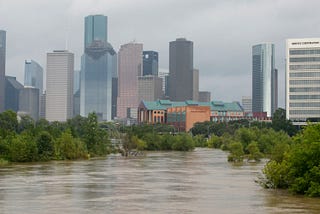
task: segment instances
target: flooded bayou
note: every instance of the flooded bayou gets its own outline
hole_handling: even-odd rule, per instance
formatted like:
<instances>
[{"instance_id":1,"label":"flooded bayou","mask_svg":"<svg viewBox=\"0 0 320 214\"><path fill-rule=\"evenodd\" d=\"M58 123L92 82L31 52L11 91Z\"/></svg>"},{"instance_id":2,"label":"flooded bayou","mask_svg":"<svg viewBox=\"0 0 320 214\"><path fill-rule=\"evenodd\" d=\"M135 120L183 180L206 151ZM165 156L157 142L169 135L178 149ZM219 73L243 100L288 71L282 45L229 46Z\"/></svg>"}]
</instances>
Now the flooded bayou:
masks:
<instances>
[{"instance_id":1,"label":"flooded bayou","mask_svg":"<svg viewBox=\"0 0 320 214\"><path fill-rule=\"evenodd\" d=\"M197 149L192 152L150 152L144 157L130 159L117 156L109 156L108 158L83 161L61 161L44 163L16 164L0 168L0 213L123 213L320 213L320 199L301 196L293 196L284 191L262 189L255 181L259 176L264 163L236 166L227 162L227 153L220 150L204 149Z\"/></svg>"}]
</instances>

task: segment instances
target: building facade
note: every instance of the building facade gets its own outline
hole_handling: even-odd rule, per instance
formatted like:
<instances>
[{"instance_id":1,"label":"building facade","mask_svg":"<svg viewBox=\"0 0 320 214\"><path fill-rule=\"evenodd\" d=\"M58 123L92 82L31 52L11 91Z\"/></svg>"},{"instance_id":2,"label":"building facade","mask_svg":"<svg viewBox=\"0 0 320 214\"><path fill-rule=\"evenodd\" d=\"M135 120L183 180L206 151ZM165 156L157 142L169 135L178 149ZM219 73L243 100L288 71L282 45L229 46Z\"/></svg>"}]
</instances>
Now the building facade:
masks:
<instances>
[{"instance_id":1,"label":"building facade","mask_svg":"<svg viewBox=\"0 0 320 214\"><path fill-rule=\"evenodd\" d=\"M30 86L25 86L24 88L20 90L19 99L19 109L18 114L23 115L28 115L36 121L39 119L39 97L40 92L39 88L37 88Z\"/></svg>"},{"instance_id":2,"label":"building facade","mask_svg":"<svg viewBox=\"0 0 320 214\"><path fill-rule=\"evenodd\" d=\"M162 84L162 79L159 77L151 75L146 75L148 76L142 76L138 77L138 86L139 102L142 100L149 101L153 101L164 98L163 97Z\"/></svg>"},{"instance_id":3,"label":"building facade","mask_svg":"<svg viewBox=\"0 0 320 214\"><path fill-rule=\"evenodd\" d=\"M176 101L193 100L193 95L194 84L193 80L194 74L193 69L194 71L193 64L193 42L187 40L183 38L179 38L174 41L171 41L169 45L169 73L168 94L171 100Z\"/></svg>"},{"instance_id":4,"label":"building facade","mask_svg":"<svg viewBox=\"0 0 320 214\"><path fill-rule=\"evenodd\" d=\"M16 79L16 77L8 76L5 77L6 82L5 83L5 110L11 110L17 112L18 112L19 108L19 100L20 92L23 88L23 85L19 82Z\"/></svg>"},{"instance_id":5,"label":"building facade","mask_svg":"<svg viewBox=\"0 0 320 214\"><path fill-rule=\"evenodd\" d=\"M252 47L252 112L266 112L268 117L271 117L277 108L277 103L275 99L277 98L277 82L276 84L277 76L276 78L277 73L275 67L274 44L259 44Z\"/></svg>"},{"instance_id":6,"label":"building facade","mask_svg":"<svg viewBox=\"0 0 320 214\"><path fill-rule=\"evenodd\" d=\"M176 102L168 100L158 100L153 102L145 101L141 101L139 105L138 112L138 122L141 123L151 124L162 123L174 125L176 127L180 130L184 131L188 130L192 127L194 123L199 122L207 121L220 122L226 122L236 120L244 119L245 117L243 110L239 103L235 102L229 103L218 101L204 102L188 101L180 102ZM188 111L188 117L186 115Z\"/></svg>"},{"instance_id":7,"label":"building facade","mask_svg":"<svg viewBox=\"0 0 320 214\"><path fill-rule=\"evenodd\" d=\"M199 91L199 102L210 102L211 100L211 92L207 91Z\"/></svg>"},{"instance_id":8,"label":"building facade","mask_svg":"<svg viewBox=\"0 0 320 214\"><path fill-rule=\"evenodd\" d=\"M127 112L132 112L133 110L137 111L137 107L139 104L138 81L138 76L142 76L142 55L143 45L136 43L127 43L129 44L122 45L119 51L118 56L118 87L117 110L117 118L127 118Z\"/></svg>"},{"instance_id":9,"label":"building facade","mask_svg":"<svg viewBox=\"0 0 320 214\"><path fill-rule=\"evenodd\" d=\"M245 113L252 113L252 100L251 96L242 96L242 106L244 110Z\"/></svg>"},{"instance_id":10,"label":"building facade","mask_svg":"<svg viewBox=\"0 0 320 214\"><path fill-rule=\"evenodd\" d=\"M198 69L194 69L193 72L193 99L191 100L198 101L199 101L199 71Z\"/></svg>"},{"instance_id":11,"label":"building facade","mask_svg":"<svg viewBox=\"0 0 320 214\"><path fill-rule=\"evenodd\" d=\"M46 95L46 119L51 122L52 121L65 121L68 119L72 118L73 108L73 86L74 58L74 54L66 50L56 50L50 53L47 53L47 73L46 88L47 86Z\"/></svg>"},{"instance_id":12,"label":"building facade","mask_svg":"<svg viewBox=\"0 0 320 214\"><path fill-rule=\"evenodd\" d=\"M301 39L288 39L286 42L286 118L294 121L301 122L309 120L319 120L320 116L320 38L305 38Z\"/></svg>"},{"instance_id":13,"label":"building facade","mask_svg":"<svg viewBox=\"0 0 320 214\"><path fill-rule=\"evenodd\" d=\"M99 15L94 15L85 17L85 25L84 54L82 58L80 99L80 112L82 116L88 116L89 113L94 112L97 114L99 120L112 120L112 75L115 71L116 65L114 58L116 58L116 53L113 48L108 42L107 38L107 16Z\"/></svg>"},{"instance_id":14,"label":"building facade","mask_svg":"<svg viewBox=\"0 0 320 214\"><path fill-rule=\"evenodd\" d=\"M150 75L158 76L158 52L154 51L143 51L143 76Z\"/></svg>"},{"instance_id":15,"label":"building facade","mask_svg":"<svg viewBox=\"0 0 320 214\"><path fill-rule=\"evenodd\" d=\"M24 82L24 86L28 86L38 88L41 95L43 92L43 69L36 61L32 60L25 60L25 71Z\"/></svg>"},{"instance_id":16,"label":"building facade","mask_svg":"<svg viewBox=\"0 0 320 214\"><path fill-rule=\"evenodd\" d=\"M6 31L0 30L0 113L5 110L5 83L6 81L5 74L6 54Z\"/></svg>"}]
</instances>

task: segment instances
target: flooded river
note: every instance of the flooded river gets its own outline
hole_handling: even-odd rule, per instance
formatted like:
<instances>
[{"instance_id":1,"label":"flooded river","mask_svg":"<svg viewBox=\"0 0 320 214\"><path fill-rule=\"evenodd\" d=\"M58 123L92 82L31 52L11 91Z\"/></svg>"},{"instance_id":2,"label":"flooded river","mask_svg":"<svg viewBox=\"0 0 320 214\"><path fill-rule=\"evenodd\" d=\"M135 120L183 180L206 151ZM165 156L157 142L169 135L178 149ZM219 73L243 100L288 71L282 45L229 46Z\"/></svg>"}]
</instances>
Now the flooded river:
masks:
<instances>
[{"instance_id":1,"label":"flooded river","mask_svg":"<svg viewBox=\"0 0 320 214\"><path fill-rule=\"evenodd\" d=\"M105 159L68 162L64 161L44 163L12 165L0 168L0 213L30 213L34 214L53 213L184 213L320 213L320 199L314 199L301 196L293 196L283 191L267 190L262 188L254 182L261 172L263 164L248 164L241 166L234 166L227 162L227 153L220 150L198 149L192 152L157 152L147 153L146 157L130 159L112 156Z\"/></svg>"}]
</instances>

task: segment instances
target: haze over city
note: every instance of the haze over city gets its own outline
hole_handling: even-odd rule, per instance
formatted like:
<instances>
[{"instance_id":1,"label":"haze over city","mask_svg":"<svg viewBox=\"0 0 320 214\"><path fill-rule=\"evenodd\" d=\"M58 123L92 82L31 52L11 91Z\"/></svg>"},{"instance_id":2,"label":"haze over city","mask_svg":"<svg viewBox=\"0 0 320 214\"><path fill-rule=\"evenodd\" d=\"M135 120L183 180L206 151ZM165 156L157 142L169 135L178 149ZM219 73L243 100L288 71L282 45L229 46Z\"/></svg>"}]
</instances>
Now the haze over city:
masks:
<instances>
[{"instance_id":1,"label":"haze over city","mask_svg":"<svg viewBox=\"0 0 320 214\"><path fill-rule=\"evenodd\" d=\"M221 1L203 0L172 1L168 0L158 1L139 0L135 1L124 0L120 1L112 0L105 1L101 0L92 1L78 0L45 1L33 0L25 1L11 0L0 0L0 29L7 30L7 53L6 74L16 76L19 81L23 83L24 65L24 59L33 59L37 61L45 68L46 64L46 53L58 49L67 49L75 53L75 68L80 69L80 58L83 52L84 26L83 21L85 16L93 14L102 14L108 16L108 39L116 50L123 44L133 41L142 43L144 50L155 50L159 52L159 70L168 70L169 48L169 42L180 37L184 37L194 42L194 67L200 69L200 90L210 91L214 100L235 101L240 101L242 95L251 95L251 81L252 76L251 53L253 45L265 42L275 43L276 67L279 71L279 106L284 108L284 97L285 39L290 38L316 37L320 36L320 15L316 10L320 5L320 1L312 0L307 2L298 0L258 1Z\"/></svg>"}]
</instances>

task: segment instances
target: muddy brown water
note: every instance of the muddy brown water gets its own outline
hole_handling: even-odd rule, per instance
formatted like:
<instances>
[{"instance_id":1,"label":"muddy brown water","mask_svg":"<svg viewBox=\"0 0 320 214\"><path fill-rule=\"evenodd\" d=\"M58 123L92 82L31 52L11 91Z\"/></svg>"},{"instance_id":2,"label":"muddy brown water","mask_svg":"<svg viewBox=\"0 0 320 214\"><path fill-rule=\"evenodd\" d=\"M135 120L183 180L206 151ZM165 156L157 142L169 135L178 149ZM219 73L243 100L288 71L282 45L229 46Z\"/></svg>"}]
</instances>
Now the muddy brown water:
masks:
<instances>
[{"instance_id":1,"label":"muddy brown water","mask_svg":"<svg viewBox=\"0 0 320 214\"><path fill-rule=\"evenodd\" d=\"M16 164L0 168L0 213L31 213L35 214L50 213L167 213L315 213L320 213L320 199L292 195L284 191L269 190L264 189L254 182L261 173L264 162L257 164L247 164L236 166L227 162L227 153L220 150L202 149L197 149L192 152L149 152L145 157L133 158L124 158L112 155L105 159L100 159L81 161L59 161L44 163Z\"/></svg>"}]
</instances>

